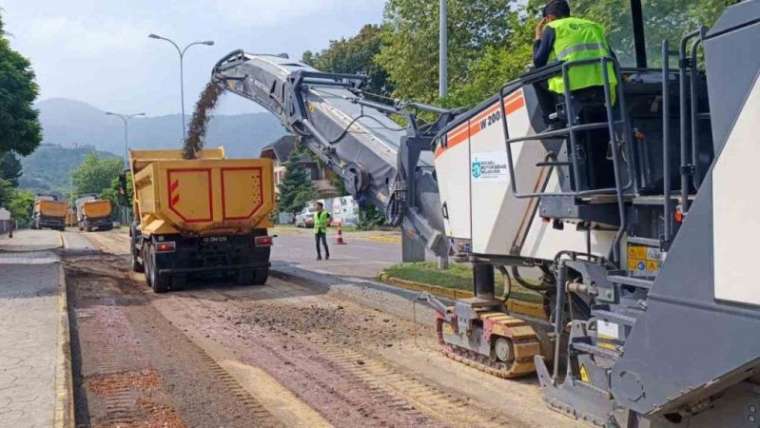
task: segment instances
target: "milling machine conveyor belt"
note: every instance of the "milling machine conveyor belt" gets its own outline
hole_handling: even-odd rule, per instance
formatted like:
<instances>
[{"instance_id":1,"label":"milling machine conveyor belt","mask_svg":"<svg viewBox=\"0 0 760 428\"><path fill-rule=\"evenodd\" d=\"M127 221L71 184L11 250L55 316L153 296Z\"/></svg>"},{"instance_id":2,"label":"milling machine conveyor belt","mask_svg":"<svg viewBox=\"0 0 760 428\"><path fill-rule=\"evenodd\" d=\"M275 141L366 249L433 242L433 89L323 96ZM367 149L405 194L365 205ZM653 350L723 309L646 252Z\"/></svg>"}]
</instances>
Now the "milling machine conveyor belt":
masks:
<instances>
[{"instance_id":1,"label":"milling machine conveyor belt","mask_svg":"<svg viewBox=\"0 0 760 428\"><path fill-rule=\"evenodd\" d=\"M303 63L289 59L284 55L263 55L234 51L218 62L213 70L212 79L226 90L257 103L275 115L289 132L295 135L330 168L342 178L348 191L362 204L372 204L384 211L390 219L401 205L403 214L398 215L408 230L415 230L433 252L445 251L447 247L442 241L443 220L434 172L432 152L426 147L413 157L413 164L406 169L403 161L410 130L394 122L389 116L397 107L369 101L360 90L364 80L363 76L322 73ZM403 206L408 198L405 192L411 189L416 202L414 207Z\"/></svg>"}]
</instances>

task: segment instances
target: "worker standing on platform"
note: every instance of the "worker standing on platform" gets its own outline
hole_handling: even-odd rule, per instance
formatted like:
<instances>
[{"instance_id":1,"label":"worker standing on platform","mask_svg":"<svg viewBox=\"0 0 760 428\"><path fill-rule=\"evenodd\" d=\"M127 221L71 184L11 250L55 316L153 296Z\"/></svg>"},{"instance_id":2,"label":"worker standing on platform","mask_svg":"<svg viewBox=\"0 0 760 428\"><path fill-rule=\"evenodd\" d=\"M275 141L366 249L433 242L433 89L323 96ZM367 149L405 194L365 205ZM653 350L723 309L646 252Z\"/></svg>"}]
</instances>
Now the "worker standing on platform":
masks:
<instances>
[{"instance_id":1,"label":"worker standing on platform","mask_svg":"<svg viewBox=\"0 0 760 428\"><path fill-rule=\"evenodd\" d=\"M566 0L552 0L543 8L543 18L536 27L533 59L535 67L539 68L559 62L571 62L598 59L606 57L614 58L614 54L610 49L603 26L592 21L571 16L570 7ZM604 74L601 62L571 66L568 71L569 89L573 96L575 102L604 102ZM565 84L562 74L559 73L548 80L548 90L555 95L565 96ZM612 63L608 63L608 75L612 99L615 100L617 80ZM549 111L547 103L542 102L545 111Z\"/></svg>"},{"instance_id":2,"label":"worker standing on platform","mask_svg":"<svg viewBox=\"0 0 760 428\"><path fill-rule=\"evenodd\" d=\"M324 247L325 253L325 259L329 260L330 256L326 236L327 228L331 217L329 213L324 210L324 204L321 202L316 202L316 211L314 215L314 228L316 245L317 255L317 260L322 260L320 244L320 240Z\"/></svg>"}]
</instances>

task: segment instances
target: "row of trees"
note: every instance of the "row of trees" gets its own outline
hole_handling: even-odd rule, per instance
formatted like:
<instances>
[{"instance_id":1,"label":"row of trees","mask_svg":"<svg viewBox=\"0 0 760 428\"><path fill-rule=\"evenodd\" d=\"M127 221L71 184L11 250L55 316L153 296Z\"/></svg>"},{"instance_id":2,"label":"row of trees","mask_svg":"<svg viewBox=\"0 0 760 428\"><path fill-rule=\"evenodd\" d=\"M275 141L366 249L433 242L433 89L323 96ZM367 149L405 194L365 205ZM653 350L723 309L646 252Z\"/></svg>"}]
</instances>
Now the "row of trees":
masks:
<instances>
[{"instance_id":1,"label":"row of trees","mask_svg":"<svg viewBox=\"0 0 760 428\"><path fill-rule=\"evenodd\" d=\"M34 109L33 104L38 94L38 89L30 62L20 54L12 49L4 31L2 16L0 16L0 205L7 208L20 225L28 224L33 206L34 194L17 189L22 170L18 155L26 156L32 153L43 139L38 118L38 112Z\"/></svg>"},{"instance_id":2,"label":"row of trees","mask_svg":"<svg viewBox=\"0 0 760 428\"><path fill-rule=\"evenodd\" d=\"M123 194L120 190L119 176L123 170L123 161L117 158L100 158L94 153L88 154L83 162L72 174L72 182L74 190L71 196L71 201L83 195L88 195L93 194L105 199L110 200L114 208L114 218L118 218L120 213L118 208L129 210L131 205L131 183L128 182L127 194Z\"/></svg>"},{"instance_id":3,"label":"row of trees","mask_svg":"<svg viewBox=\"0 0 760 428\"><path fill-rule=\"evenodd\" d=\"M334 41L322 52L305 52L303 61L323 71L367 74L369 79L368 90L379 94L454 107L473 105L496 93L501 86L525 72L531 63L534 29L546 0L449 0L449 96L445 99L438 98L438 31L439 19L438 2L415 0L387 0L383 25L367 25L355 37ZM684 34L703 25L712 25L729 2L725 0L651 0L645 4L645 20L651 66L659 65L659 43L665 38L676 44ZM572 0L573 14L598 21L606 27L613 47L624 65L633 65L633 42L629 0Z\"/></svg>"},{"instance_id":4,"label":"row of trees","mask_svg":"<svg viewBox=\"0 0 760 428\"><path fill-rule=\"evenodd\" d=\"M327 49L320 52L304 52L304 62L322 71L367 75L366 91L379 95L455 107L473 106L494 94L506 83L516 78L531 66L534 30L546 0L448 0L449 64L449 95L442 100L438 93L438 60L439 10L437 1L409 0L387 0L383 25L366 25L353 37L332 41ZM682 36L702 25L712 25L731 0L650 0L645 3L645 20L650 66L659 66L660 41L667 39L676 46ZM623 65L633 66L633 39L629 0L572 0L573 15L598 21L607 28L610 41ZM283 185L289 193L280 202L285 211L304 205L304 178L300 172L293 172Z\"/></svg>"}]
</instances>

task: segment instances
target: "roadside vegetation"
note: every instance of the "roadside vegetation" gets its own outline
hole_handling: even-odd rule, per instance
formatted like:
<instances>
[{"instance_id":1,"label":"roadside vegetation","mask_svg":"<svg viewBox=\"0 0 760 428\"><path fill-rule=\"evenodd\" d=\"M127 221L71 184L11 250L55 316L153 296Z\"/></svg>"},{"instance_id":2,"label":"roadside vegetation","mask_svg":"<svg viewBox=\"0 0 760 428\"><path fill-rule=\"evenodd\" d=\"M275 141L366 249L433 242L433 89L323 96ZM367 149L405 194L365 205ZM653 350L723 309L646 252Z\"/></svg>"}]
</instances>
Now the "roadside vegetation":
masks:
<instances>
[{"instance_id":1,"label":"roadside vegetation","mask_svg":"<svg viewBox=\"0 0 760 428\"><path fill-rule=\"evenodd\" d=\"M451 263L448 270L440 270L435 262L417 262L415 263L401 263L385 269L382 276L438 287L468 291L473 291L473 272L470 264L464 263ZM510 297L527 302L541 302L541 296L519 285L516 281L512 281ZM497 269L495 277L496 298L504 297L505 285L504 277Z\"/></svg>"},{"instance_id":2,"label":"roadside vegetation","mask_svg":"<svg viewBox=\"0 0 760 428\"><path fill-rule=\"evenodd\" d=\"M130 211L132 189L131 178L128 178L127 187L127 194L123 194L120 190L119 176L123 170L123 160L116 158L103 158L92 152L85 159L81 165L72 172L73 191L70 198L72 201L84 195L94 194L101 198L111 201L113 208L113 219L119 219L124 210Z\"/></svg>"},{"instance_id":3,"label":"roadside vegetation","mask_svg":"<svg viewBox=\"0 0 760 428\"><path fill-rule=\"evenodd\" d=\"M332 41L329 47L320 52L304 52L303 61L322 71L361 74L368 76L367 91L379 95L455 107L472 106L495 94L505 84L526 71L531 63L534 32L544 0L449 0L449 94L444 100L438 97L438 33L439 17L438 2L411 0L387 0L383 25L366 25L356 36ZM696 0L685 3L681 0L662 0L647 3L646 30L651 40L669 39L675 47L684 34L698 28L702 24L711 26L726 6L726 0ZM606 27L612 46L623 64L631 65L633 53L628 0L573 0L572 5L574 15L598 21ZM660 46L655 43L648 46L651 66L658 66Z\"/></svg>"},{"instance_id":4,"label":"roadside vegetation","mask_svg":"<svg viewBox=\"0 0 760 428\"><path fill-rule=\"evenodd\" d=\"M10 44L4 30L2 16L0 16L0 206L6 207L20 226L28 225L33 205L33 195L28 192L18 189L21 166L17 155L25 156L31 154L41 142L42 134L37 112L33 106L38 94L38 88L30 62L19 53L10 48Z\"/></svg>"}]
</instances>

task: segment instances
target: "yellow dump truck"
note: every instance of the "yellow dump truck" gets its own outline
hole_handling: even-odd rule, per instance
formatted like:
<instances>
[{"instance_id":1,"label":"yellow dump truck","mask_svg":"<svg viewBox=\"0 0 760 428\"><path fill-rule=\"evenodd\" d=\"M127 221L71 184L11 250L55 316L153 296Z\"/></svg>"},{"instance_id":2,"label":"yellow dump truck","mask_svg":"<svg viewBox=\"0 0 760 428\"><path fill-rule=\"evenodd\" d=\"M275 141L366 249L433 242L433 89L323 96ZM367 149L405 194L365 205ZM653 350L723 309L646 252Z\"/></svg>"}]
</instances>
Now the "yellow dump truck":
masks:
<instances>
[{"instance_id":1,"label":"yellow dump truck","mask_svg":"<svg viewBox=\"0 0 760 428\"><path fill-rule=\"evenodd\" d=\"M269 216L275 206L272 162L268 159L225 159L223 148L202 150L195 160L184 160L180 150L130 151L130 163L134 189L133 206L135 220L130 229L131 240L132 268L138 272L144 271L148 282L155 292L161 293L182 285L190 275L233 275L240 284L263 284L267 281L272 238L267 234L271 225ZM124 178L122 188L127 186Z\"/></svg>"},{"instance_id":2,"label":"yellow dump truck","mask_svg":"<svg viewBox=\"0 0 760 428\"><path fill-rule=\"evenodd\" d=\"M112 213L112 205L109 200L99 199L94 195L89 195L78 198L75 203L76 209L77 223L80 231L85 230L89 232L95 230L111 230L113 227L113 222L111 217Z\"/></svg>"},{"instance_id":3,"label":"yellow dump truck","mask_svg":"<svg viewBox=\"0 0 760 428\"><path fill-rule=\"evenodd\" d=\"M49 228L63 231L65 228L65 221L68 210L68 204L64 201L59 200L56 196L50 195L36 195L32 219L32 228L35 229Z\"/></svg>"}]
</instances>

